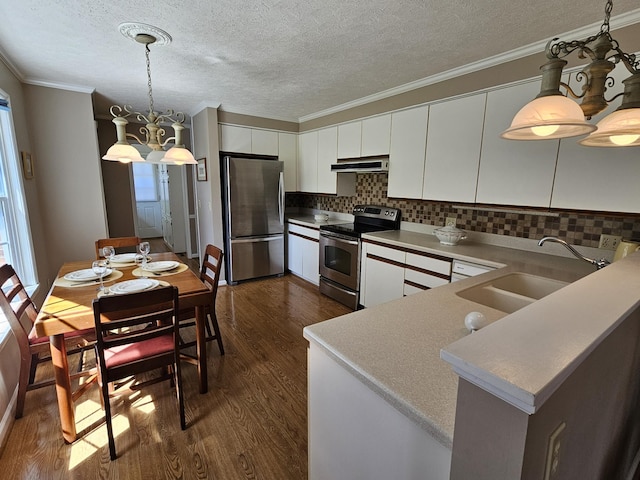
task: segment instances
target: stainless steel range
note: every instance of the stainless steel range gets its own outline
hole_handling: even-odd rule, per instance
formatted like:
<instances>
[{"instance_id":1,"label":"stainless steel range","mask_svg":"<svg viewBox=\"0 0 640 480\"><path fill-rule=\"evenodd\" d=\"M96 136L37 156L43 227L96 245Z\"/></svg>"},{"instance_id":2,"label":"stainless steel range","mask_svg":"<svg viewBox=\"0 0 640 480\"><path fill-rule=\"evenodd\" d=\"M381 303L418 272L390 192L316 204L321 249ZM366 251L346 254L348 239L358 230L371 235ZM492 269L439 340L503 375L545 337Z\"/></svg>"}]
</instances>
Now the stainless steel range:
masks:
<instances>
[{"instance_id":1,"label":"stainless steel range","mask_svg":"<svg viewBox=\"0 0 640 480\"><path fill-rule=\"evenodd\" d=\"M320 292L334 299L355 310L359 305L360 269L361 235L365 233L388 230L397 230L400 226L401 213L399 209L380 206L366 205L358 205L353 208L354 223L330 225L324 225L320 227L320 250L319 254Z\"/></svg>"}]
</instances>

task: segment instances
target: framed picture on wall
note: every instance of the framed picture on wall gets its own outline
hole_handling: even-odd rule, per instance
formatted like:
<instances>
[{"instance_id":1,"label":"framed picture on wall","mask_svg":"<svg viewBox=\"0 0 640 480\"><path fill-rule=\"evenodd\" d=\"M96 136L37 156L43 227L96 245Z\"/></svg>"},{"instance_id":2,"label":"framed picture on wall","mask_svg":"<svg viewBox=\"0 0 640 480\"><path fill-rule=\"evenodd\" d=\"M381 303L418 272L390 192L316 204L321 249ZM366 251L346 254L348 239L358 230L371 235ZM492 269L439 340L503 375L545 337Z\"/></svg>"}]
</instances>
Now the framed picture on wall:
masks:
<instances>
[{"instance_id":1,"label":"framed picture on wall","mask_svg":"<svg viewBox=\"0 0 640 480\"><path fill-rule=\"evenodd\" d=\"M206 158L202 158L197 160L197 181L207 181L207 179Z\"/></svg>"},{"instance_id":2,"label":"framed picture on wall","mask_svg":"<svg viewBox=\"0 0 640 480\"><path fill-rule=\"evenodd\" d=\"M34 172L33 159L31 154L25 151L21 152L22 160L23 176L24 174L25 179L32 179L34 176Z\"/></svg>"}]
</instances>

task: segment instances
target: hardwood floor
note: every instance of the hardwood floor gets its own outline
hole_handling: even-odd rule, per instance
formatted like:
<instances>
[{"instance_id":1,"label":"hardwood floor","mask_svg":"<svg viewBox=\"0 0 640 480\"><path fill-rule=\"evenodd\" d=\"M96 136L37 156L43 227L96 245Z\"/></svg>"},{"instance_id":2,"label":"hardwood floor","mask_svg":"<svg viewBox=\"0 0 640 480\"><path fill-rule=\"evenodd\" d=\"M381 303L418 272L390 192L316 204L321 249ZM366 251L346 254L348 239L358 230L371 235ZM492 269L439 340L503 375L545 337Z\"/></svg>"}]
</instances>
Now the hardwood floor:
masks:
<instances>
[{"instance_id":1,"label":"hardwood floor","mask_svg":"<svg viewBox=\"0 0 640 480\"><path fill-rule=\"evenodd\" d=\"M71 445L65 445L61 437L54 387L27 393L24 418L16 421L0 460L0 477L18 479L65 479L69 478L152 479L170 478L298 480L307 478L307 440L306 341L302 336L302 327L350 312L347 308L320 294L316 287L291 275L249 282L232 287L219 287L217 309L226 354L221 357L214 341L208 345L209 393L198 394L195 367L183 363L183 374L188 428L181 432L174 390L166 383L154 385L123 401L114 402L114 426L118 459L110 462L104 424ZM103 417L98 390L96 386L77 408L78 423L88 425ZM51 368L47 366L37 373L51 375Z\"/></svg>"}]
</instances>

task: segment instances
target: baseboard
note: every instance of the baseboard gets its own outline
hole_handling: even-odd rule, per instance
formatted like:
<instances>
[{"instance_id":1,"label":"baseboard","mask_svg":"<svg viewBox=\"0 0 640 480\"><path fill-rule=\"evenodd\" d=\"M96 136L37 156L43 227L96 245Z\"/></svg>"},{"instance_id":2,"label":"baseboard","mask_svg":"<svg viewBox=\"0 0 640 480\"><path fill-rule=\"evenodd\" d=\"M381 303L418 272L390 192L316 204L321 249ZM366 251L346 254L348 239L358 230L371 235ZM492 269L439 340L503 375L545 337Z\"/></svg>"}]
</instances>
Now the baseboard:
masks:
<instances>
[{"instance_id":1,"label":"baseboard","mask_svg":"<svg viewBox=\"0 0 640 480\"><path fill-rule=\"evenodd\" d=\"M15 421L15 412L17 404L18 388L17 385L0 422L0 454L1 456L5 446L8 439L9 434L13 425Z\"/></svg>"}]
</instances>

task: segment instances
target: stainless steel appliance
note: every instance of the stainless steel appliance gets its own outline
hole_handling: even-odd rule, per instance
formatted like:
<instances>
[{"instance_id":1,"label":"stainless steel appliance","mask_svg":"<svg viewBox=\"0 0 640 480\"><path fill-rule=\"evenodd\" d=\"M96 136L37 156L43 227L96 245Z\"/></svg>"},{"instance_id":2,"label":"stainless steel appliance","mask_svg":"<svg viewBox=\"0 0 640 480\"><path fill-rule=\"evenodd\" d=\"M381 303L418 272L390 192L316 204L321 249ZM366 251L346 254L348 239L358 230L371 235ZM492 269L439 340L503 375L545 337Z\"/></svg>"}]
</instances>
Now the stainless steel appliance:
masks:
<instances>
[{"instance_id":1,"label":"stainless steel appliance","mask_svg":"<svg viewBox=\"0 0 640 480\"><path fill-rule=\"evenodd\" d=\"M221 153L222 166L224 231L225 237L225 262L227 283L234 285L243 280L274 275L282 275L284 271L284 199L283 162L277 160L277 157Z\"/></svg>"},{"instance_id":2,"label":"stainless steel appliance","mask_svg":"<svg viewBox=\"0 0 640 480\"><path fill-rule=\"evenodd\" d=\"M319 259L320 281L320 292L356 310L359 305L360 268L361 235L364 233L387 230L397 230L400 226L401 213L399 209L389 207L357 205L353 208L354 223L320 226L320 246Z\"/></svg>"}]
</instances>

